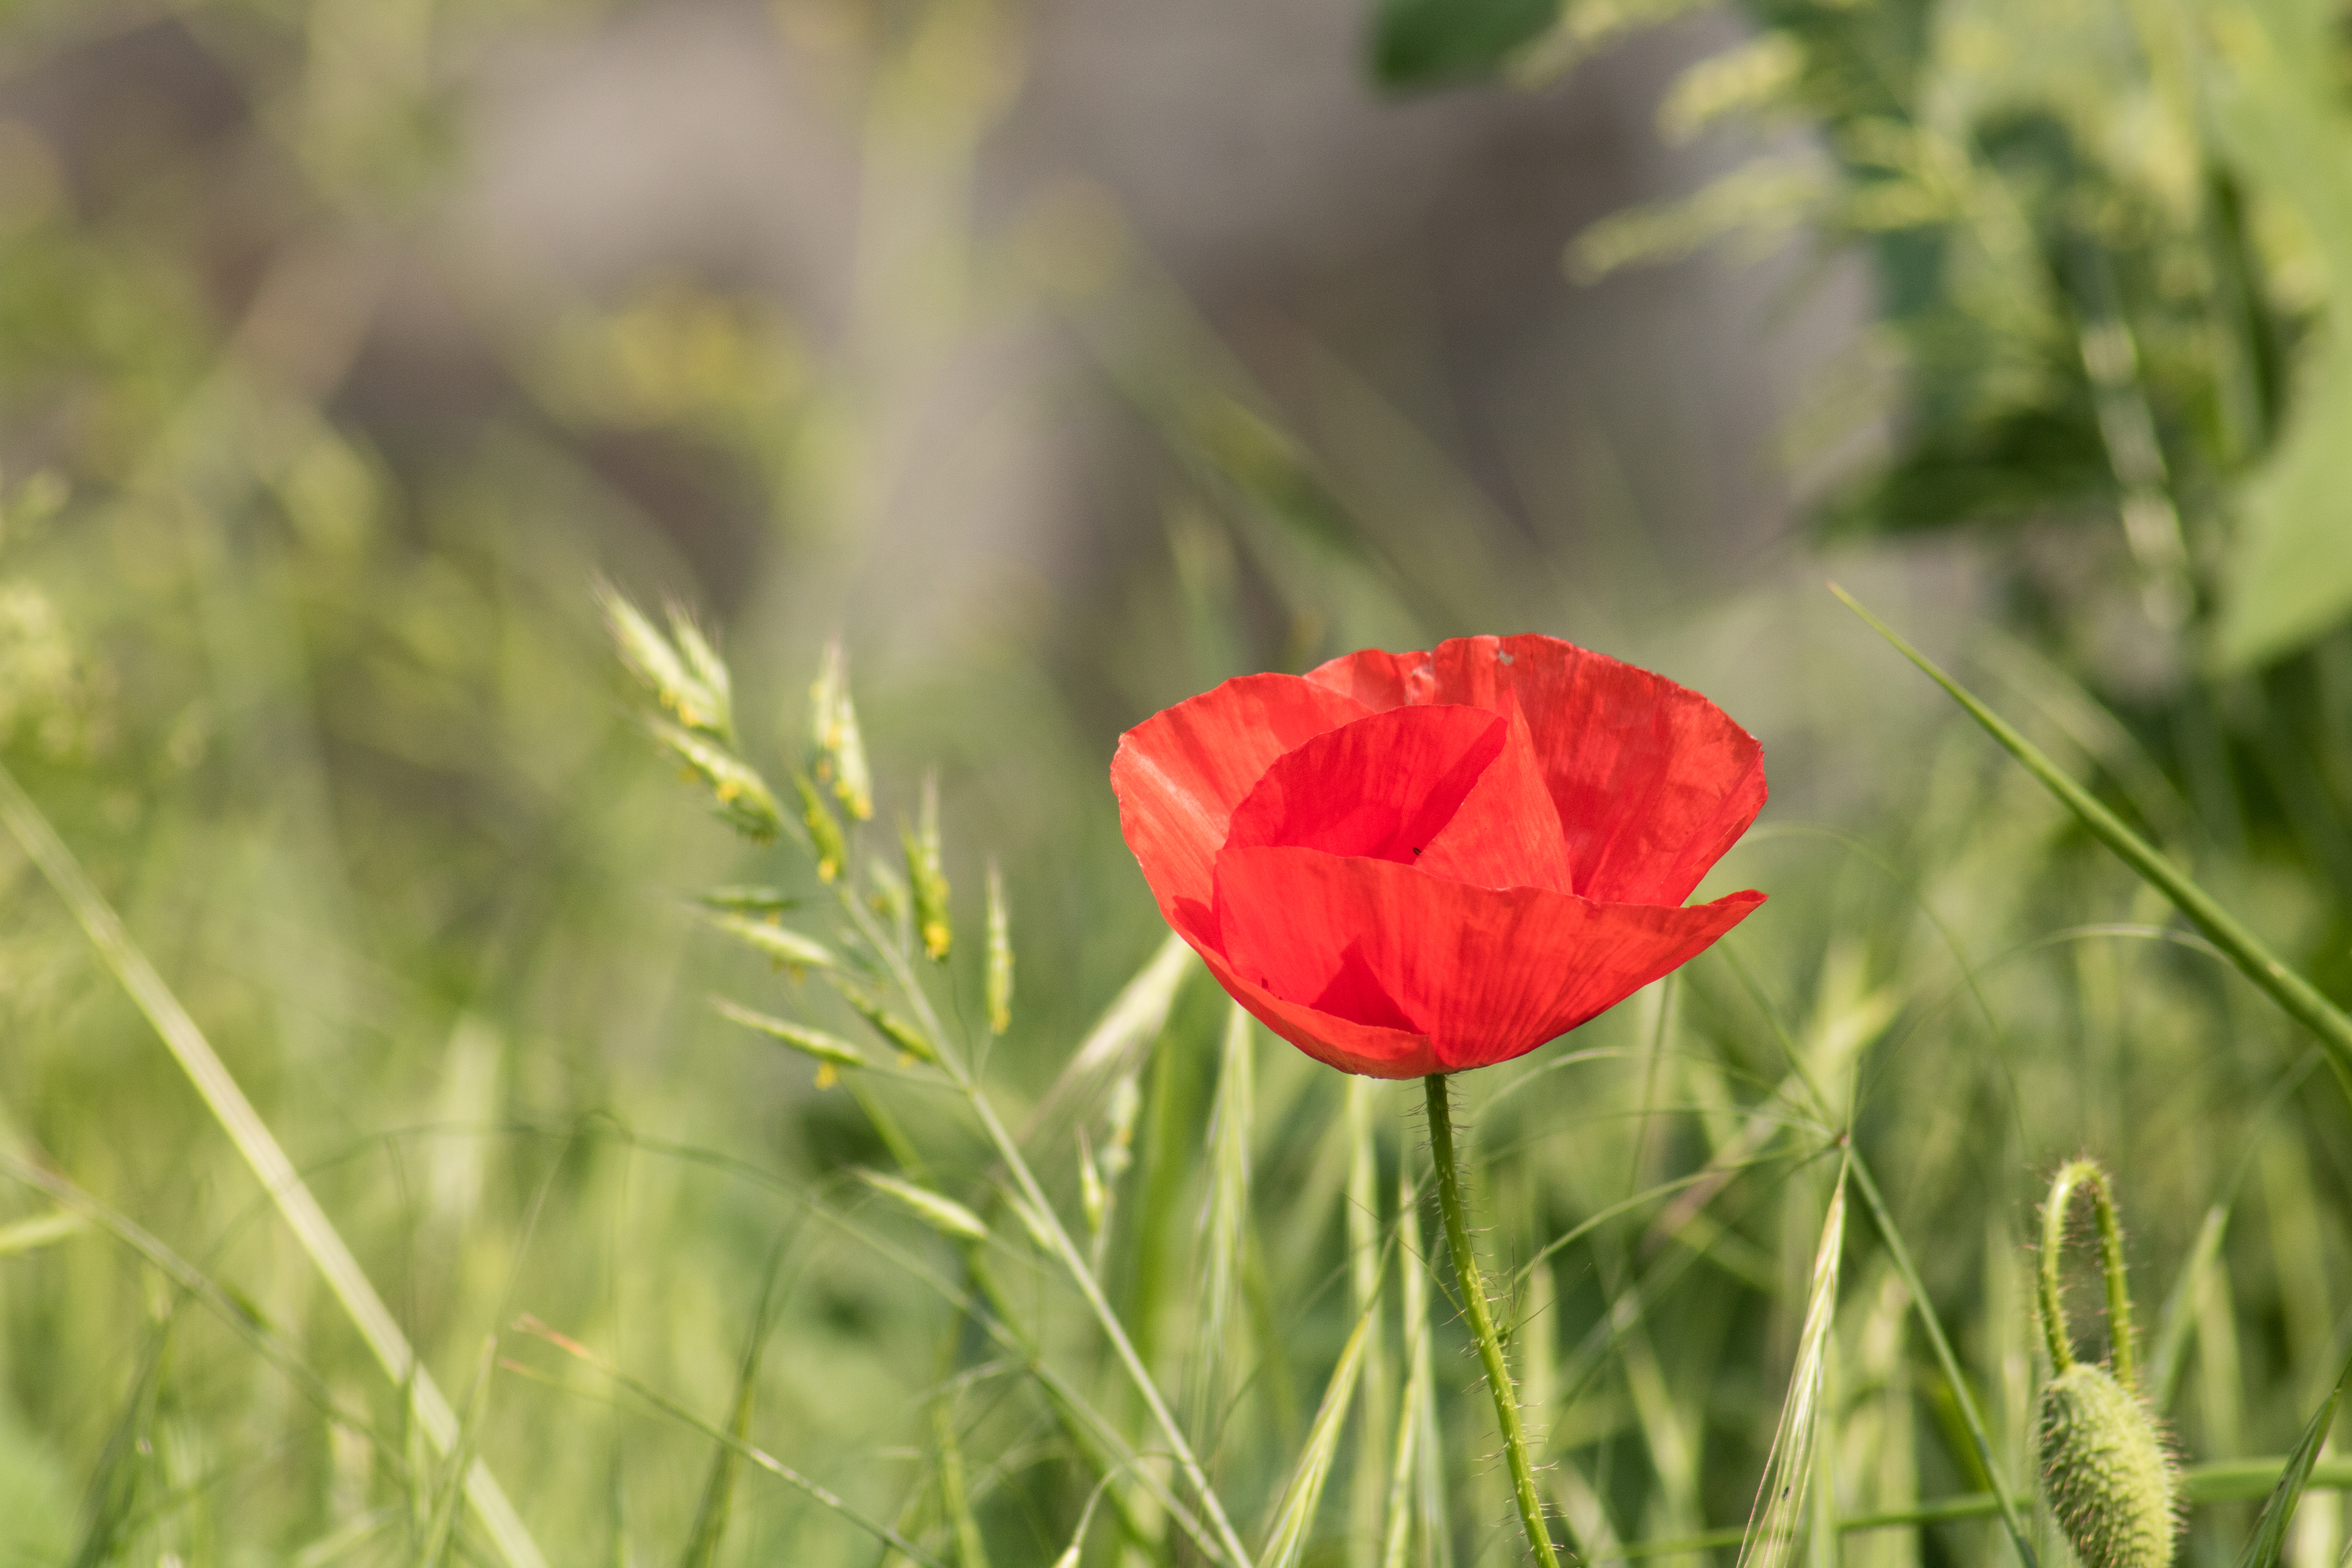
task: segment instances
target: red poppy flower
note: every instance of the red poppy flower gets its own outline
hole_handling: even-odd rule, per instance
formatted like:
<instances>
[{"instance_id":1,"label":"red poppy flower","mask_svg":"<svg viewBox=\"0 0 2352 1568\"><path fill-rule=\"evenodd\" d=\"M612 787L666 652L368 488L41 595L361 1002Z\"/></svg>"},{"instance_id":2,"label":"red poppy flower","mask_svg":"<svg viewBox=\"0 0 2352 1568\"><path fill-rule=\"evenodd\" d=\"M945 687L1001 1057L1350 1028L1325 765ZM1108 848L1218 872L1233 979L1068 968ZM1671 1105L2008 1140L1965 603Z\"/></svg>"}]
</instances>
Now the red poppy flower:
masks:
<instances>
[{"instance_id":1,"label":"red poppy flower","mask_svg":"<svg viewBox=\"0 0 2352 1568\"><path fill-rule=\"evenodd\" d=\"M1301 676L1242 676L1157 715L1123 736L1111 771L1126 837L1167 918L1238 1003L1310 1056L1347 1071L1391 1079L1454 1071L1509 1060L1583 1023L1696 955L1764 900L1753 890L1685 909L1690 890L1753 820L1768 795L1759 743L1706 700L1660 677L1545 636L1453 639L1430 653L1356 652Z\"/></svg>"}]
</instances>

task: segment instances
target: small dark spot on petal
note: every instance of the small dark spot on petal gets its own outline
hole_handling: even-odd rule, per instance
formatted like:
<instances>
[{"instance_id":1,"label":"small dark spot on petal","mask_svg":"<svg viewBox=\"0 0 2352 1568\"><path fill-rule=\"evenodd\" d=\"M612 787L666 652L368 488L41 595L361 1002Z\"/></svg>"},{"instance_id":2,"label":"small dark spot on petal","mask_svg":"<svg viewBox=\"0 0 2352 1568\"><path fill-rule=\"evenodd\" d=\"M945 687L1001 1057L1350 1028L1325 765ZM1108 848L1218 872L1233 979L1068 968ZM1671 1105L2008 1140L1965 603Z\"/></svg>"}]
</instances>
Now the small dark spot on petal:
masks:
<instances>
[{"instance_id":1,"label":"small dark spot on petal","mask_svg":"<svg viewBox=\"0 0 2352 1568\"><path fill-rule=\"evenodd\" d=\"M1412 854L1417 857L1423 854L1423 849L1419 847L1414 847L1412 850Z\"/></svg>"}]
</instances>

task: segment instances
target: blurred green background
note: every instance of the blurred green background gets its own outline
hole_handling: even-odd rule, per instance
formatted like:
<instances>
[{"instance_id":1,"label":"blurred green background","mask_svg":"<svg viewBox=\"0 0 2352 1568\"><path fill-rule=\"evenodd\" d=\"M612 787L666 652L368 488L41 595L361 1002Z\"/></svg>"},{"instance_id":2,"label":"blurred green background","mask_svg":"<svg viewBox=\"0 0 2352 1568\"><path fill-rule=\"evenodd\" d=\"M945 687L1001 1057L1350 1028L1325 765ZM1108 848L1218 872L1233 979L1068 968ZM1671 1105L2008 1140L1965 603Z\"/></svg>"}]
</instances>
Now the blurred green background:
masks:
<instances>
[{"instance_id":1,"label":"blurred green background","mask_svg":"<svg viewBox=\"0 0 2352 1568\"><path fill-rule=\"evenodd\" d=\"M873 1563L870 1538L755 1468L715 1489L711 1437L512 1327L527 1312L712 1422L750 1389L751 1439L961 1568L1055 1560L1093 1490L1038 1386L956 1306L957 1252L842 1175L887 1153L852 1095L705 1006L710 992L854 1027L708 931L690 898L719 882L818 889L792 851L743 846L649 744L598 616L595 584L685 606L729 658L747 760L783 780L824 644L842 639L877 780L877 855L934 766L962 942L939 994L977 1020L982 865L1002 865L1021 990L985 1081L1018 1127L1165 934L1119 836L1105 771L1119 731L1228 675L1488 630L1559 634L1697 686L1766 742L1775 804L1701 893L1759 886L1773 901L1717 952L1546 1053L1462 1082L1521 1377L1564 1530L1594 1562L1745 1521L1781 1408L1840 1132L1873 1161L2021 1491L2032 1485L2031 1205L2057 1160L2088 1150L2117 1173L2167 1418L2194 1463L2281 1454L2335 1375L2352 1309L2352 1084L1821 586L1832 574L1939 654L2343 1005L2352 989L2352 63L2342 11L2310 0L1412 0L1148 5L1138 0L168 0L0 5L0 754L243 1086L438 1382L550 1562ZM35 1564L497 1561L496 1547L236 1148L16 840L0 843L0 1561ZM1094 1236L1103 1279L1257 1549L1366 1286L1349 1268L1423 1161L1413 1085L1359 1090L1266 1037L1234 1079L1220 995L1195 973L1105 1071L1057 1098L1027 1146L1072 1229L1087 1231L1080 1151L1132 1150ZM1810 1561L1911 1568L2016 1560L1983 1519L1834 1535L1822 1520L1906 1511L1986 1481L1882 1247L1856 1222L1829 1352ZM1441 1443L1416 1470L1410 1563L1517 1563L1491 1421L1434 1271ZM1380 1563L1407 1327L1391 1273L1363 1388L1301 1561ZM1069 1293L991 1210L1006 1278L1055 1364L1146 1451L1148 1433ZM941 1189L985 1209L992 1157L951 1104L880 1082ZM1181 1536L1094 1524L1084 1562L1200 1562ZM2293 1568L2346 1560L2338 1494L2316 1490L2298 1515ZM2252 1509L2223 1500L2194 1510L2183 1552L2234 1560ZM1212 1323L1195 1288L1222 1253L1246 1306ZM1239 1228L1205 1218L1242 1179Z\"/></svg>"}]
</instances>

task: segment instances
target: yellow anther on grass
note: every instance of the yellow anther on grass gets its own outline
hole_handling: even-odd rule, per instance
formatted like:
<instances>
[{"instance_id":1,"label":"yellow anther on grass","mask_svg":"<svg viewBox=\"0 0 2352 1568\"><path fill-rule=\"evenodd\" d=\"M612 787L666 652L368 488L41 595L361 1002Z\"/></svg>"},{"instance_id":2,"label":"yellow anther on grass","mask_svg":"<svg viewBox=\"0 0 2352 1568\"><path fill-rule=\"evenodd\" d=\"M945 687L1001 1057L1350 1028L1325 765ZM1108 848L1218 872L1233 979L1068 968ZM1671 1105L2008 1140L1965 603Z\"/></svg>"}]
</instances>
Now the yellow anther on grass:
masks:
<instances>
[{"instance_id":1,"label":"yellow anther on grass","mask_svg":"<svg viewBox=\"0 0 2352 1568\"><path fill-rule=\"evenodd\" d=\"M842 829L814 783L806 774L795 773L793 779L803 805L802 820L808 833L820 879L830 884L840 876L847 861L847 844Z\"/></svg>"},{"instance_id":2,"label":"yellow anther on grass","mask_svg":"<svg viewBox=\"0 0 2352 1568\"><path fill-rule=\"evenodd\" d=\"M951 950L952 933L948 907L950 888L942 868L938 815L937 774L925 780L918 825L901 831L917 929L928 958L942 962Z\"/></svg>"}]
</instances>

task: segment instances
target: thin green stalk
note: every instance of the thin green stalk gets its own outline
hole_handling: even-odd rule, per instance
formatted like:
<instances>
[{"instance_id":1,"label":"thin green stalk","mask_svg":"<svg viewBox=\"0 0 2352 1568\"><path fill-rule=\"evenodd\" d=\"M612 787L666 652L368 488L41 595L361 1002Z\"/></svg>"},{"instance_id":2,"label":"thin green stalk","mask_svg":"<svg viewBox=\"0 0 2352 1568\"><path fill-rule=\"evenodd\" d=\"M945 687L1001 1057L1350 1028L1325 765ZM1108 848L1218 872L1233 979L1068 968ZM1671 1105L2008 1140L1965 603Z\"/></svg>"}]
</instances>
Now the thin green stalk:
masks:
<instances>
[{"instance_id":1,"label":"thin green stalk","mask_svg":"<svg viewBox=\"0 0 2352 1568\"><path fill-rule=\"evenodd\" d=\"M2320 1040L2341 1073L2352 1073L2352 1020L2307 981L2288 968L2252 932L2158 851L2152 847L2017 731L1845 592L1832 584L1832 592L1956 700L1982 727L2078 817L2090 831L2183 913L2258 986Z\"/></svg>"},{"instance_id":2,"label":"thin green stalk","mask_svg":"<svg viewBox=\"0 0 2352 1568\"><path fill-rule=\"evenodd\" d=\"M2041 1568L2017 1504L2003 1481L2000 1466L1976 1402L1916 1269L1866 1164L1857 1151L1850 1151L1850 1169L1871 1213L1891 1262L1907 1289L1986 1472L1998 1509L2025 1568Z\"/></svg>"},{"instance_id":3,"label":"thin green stalk","mask_svg":"<svg viewBox=\"0 0 2352 1568\"><path fill-rule=\"evenodd\" d=\"M1455 1161L1445 1075L1431 1074L1425 1079L1430 1133L1439 1198L1466 1318L1475 1337L1504 1440L1517 1505L1530 1546L1542 1568L1558 1568L1559 1562L1544 1520L1509 1373L1492 1318L1466 1223Z\"/></svg>"},{"instance_id":4,"label":"thin green stalk","mask_svg":"<svg viewBox=\"0 0 2352 1568\"><path fill-rule=\"evenodd\" d=\"M2093 1197L2101 1242L2115 1379L2127 1389L2137 1388L2132 1310L2126 1278L2120 1226L2105 1172L2094 1162L2079 1159L2063 1167L2054 1180L2043 1215L2043 1237L2038 1274L2042 1316L2054 1373L2063 1373L2074 1363L2063 1304L2060 1276L2067 1216L2078 1191L2088 1188Z\"/></svg>"},{"instance_id":5,"label":"thin green stalk","mask_svg":"<svg viewBox=\"0 0 2352 1568\"><path fill-rule=\"evenodd\" d=\"M927 1568L945 1568L949 1566L891 1528L871 1520L830 1489L729 1430L707 1419L575 1341L526 1313L514 1325L516 1330L539 1339L591 1367L652 1408L684 1424L739 1456L741 1459L781 1480L881 1542ZM567 1386L554 1375L508 1360L500 1364L510 1373L561 1388Z\"/></svg>"},{"instance_id":6,"label":"thin green stalk","mask_svg":"<svg viewBox=\"0 0 2352 1568\"><path fill-rule=\"evenodd\" d=\"M1249 1568L1252 1561L1172 1414L1097 1282L1085 1257L1075 1245L1019 1149L982 1090L953 1052L945 1048L946 1034L925 990L898 946L877 930L868 912L845 884L839 890L841 904L852 923L890 967L893 977L939 1051L940 1066L967 1100L984 1132L1111 1345L1150 1414L1178 1467L1197 1496L1223 1556L1236 1568Z\"/></svg>"},{"instance_id":7,"label":"thin green stalk","mask_svg":"<svg viewBox=\"0 0 2352 1568\"><path fill-rule=\"evenodd\" d=\"M2291 1459L2283 1456L2193 1466L2184 1471L2183 1496L2193 1506L2268 1498ZM1839 1518L1835 1531L1841 1536L1995 1517L2000 1511L1999 1500L1993 1493L1979 1492L1924 1502L1898 1510ZM1595 1561L1633 1561L1666 1556L1696 1555L1739 1544L1747 1532L1736 1527L1669 1540L1630 1542L1615 1552L1597 1553ZM2309 1489L2352 1489L2352 1460L2315 1463L2306 1481Z\"/></svg>"},{"instance_id":8,"label":"thin green stalk","mask_svg":"<svg viewBox=\"0 0 2352 1568\"><path fill-rule=\"evenodd\" d=\"M459 1420L328 1216L223 1062L37 807L5 767L0 767L0 818L79 921L91 943L173 1056L245 1160L389 1377L404 1390L418 1425L438 1455L450 1456L459 1438ZM509 1568L545 1568L545 1558L494 1477L479 1458L471 1458L465 1468L465 1494Z\"/></svg>"}]
</instances>

